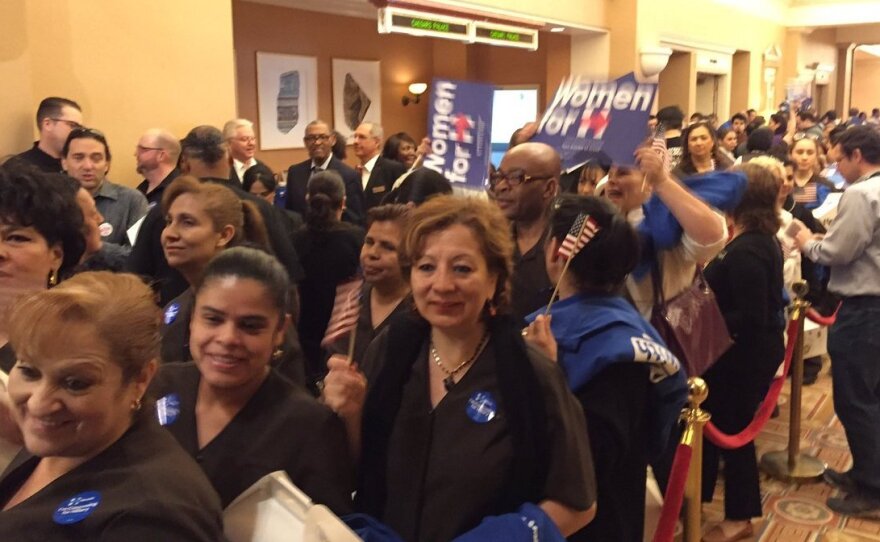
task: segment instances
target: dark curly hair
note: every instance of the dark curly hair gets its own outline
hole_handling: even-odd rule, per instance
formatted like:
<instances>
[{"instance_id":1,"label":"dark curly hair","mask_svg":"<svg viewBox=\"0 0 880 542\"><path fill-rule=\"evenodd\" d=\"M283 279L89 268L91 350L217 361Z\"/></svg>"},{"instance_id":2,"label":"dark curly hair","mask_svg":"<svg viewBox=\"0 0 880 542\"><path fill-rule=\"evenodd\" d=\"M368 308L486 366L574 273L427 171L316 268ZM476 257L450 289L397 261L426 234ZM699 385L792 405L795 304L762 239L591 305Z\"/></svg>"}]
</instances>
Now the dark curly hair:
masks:
<instances>
[{"instance_id":1,"label":"dark curly hair","mask_svg":"<svg viewBox=\"0 0 880 542\"><path fill-rule=\"evenodd\" d=\"M76 192L61 174L46 173L26 164L16 163L0 168L0 221L8 225L12 224L24 227L33 227L46 241L49 246L60 244L63 251L63 258L59 273L62 277L67 276L78 263L85 249L85 240L83 236L83 217L82 212L76 201Z\"/></svg>"}]
</instances>

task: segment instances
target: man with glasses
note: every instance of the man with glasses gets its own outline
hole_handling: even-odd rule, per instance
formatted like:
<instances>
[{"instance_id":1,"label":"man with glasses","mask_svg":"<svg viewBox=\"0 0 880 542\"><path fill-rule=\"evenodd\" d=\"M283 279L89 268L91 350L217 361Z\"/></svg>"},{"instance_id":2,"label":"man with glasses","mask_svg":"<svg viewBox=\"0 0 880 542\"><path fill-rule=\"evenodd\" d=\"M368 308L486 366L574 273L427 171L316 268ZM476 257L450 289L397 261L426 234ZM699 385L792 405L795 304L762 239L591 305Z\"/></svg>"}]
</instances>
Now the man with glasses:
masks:
<instances>
[{"instance_id":1,"label":"man with glasses","mask_svg":"<svg viewBox=\"0 0 880 542\"><path fill-rule=\"evenodd\" d=\"M522 322L524 317L549 302L552 291L552 285L546 271L544 256L544 243L547 230L547 209L557 194L561 163L558 153L551 147L542 143L526 142L509 149L505 154L497 171L490 176L489 189L494 200L511 223L511 231L515 241L514 270L512 278L511 305L513 316L517 322Z\"/></svg>"},{"instance_id":2,"label":"man with glasses","mask_svg":"<svg viewBox=\"0 0 880 542\"><path fill-rule=\"evenodd\" d=\"M224 138L227 142L232 160L232 166L230 170L229 180L241 185L243 180L245 171L251 167L261 162L255 158L256 146L256 138L252 122L246 119L235 119L229 121L224 125L223 132Z\"/></svg>"},{"instance_id":3,"label":"man with glasses","mask_svg":"<svg viewBox=\"0 0 880 542\"><path fill-rule=\"evenodd\" d=\"M35 142L32 148L14 157L10 162L19 161L26 162L46 172L57 173L61 171L62 167L61 163L62 149L69 134L74 128L82 127L83 118L80 106L74 101L59 97L48 97L41 101L36 114L36 122L40 135L39 141Z\"/></svg>"},{"instance_id":4,"label":"man with glasses","mask_svg":"<svg viewBox=\"0 0 880 542\"><path fill-rule=\"evenodd\" d=\"M842 297L836 320L829 332L828 351L832 360L831 368L834 409L844 429L852 456L852 465L849 471L826 470L823 478L842 493L827 499L827 506L838 514L875 519L880 518L880 364L878 360L878 339L880 331L880 233L880 132L873 126L856 126L848 129L836 140L835 152L839 157L838 169L850 185L839 202L837 215L824 236L819 239L803 226L796 235L796 242L805 258L830 267L831 273L828 289Z\"/></svg>"},{"instance_id":5,"label":"man with glasses","mask_svg":"<svg viewBox=\"0 0 880 542\"><path fill-rule=\"evenodd\" d=\"M123 246L131 246L126 231L147 214L148 206L146 198L136 190L113 183L106 179L111 163L111 154L105 137L100 131L80 127L71 131L62 149L62 167L68 174L79 182L80 186L90 193L100 214L104 217L104 222L99 225L102 242Z\"/></svg>"},{"instance_id":6,"label":"man with glasses","mask_svg":"<svg viewBox=\"0 0 880 542\"><path fill-rule=\"evenodd\" d=\"M139 139L135 149L136 167L138 173L144 176L144 180L137 186L137 190L145 195L150 207L160 203L164 190L180 173L177 167L177 162L181 149L179 141L168 131L161 129L149 129Z\"/></svg>"},{"instance_id":7,"label":"man with glasses","mask_svg":"<svg viewBox=\"0 0 880 542\"><path fill-rule=\"evenodd\" d=\"M321 171L333 170L339 173L343 179L346 194L346 209L343 215L343 220L358 224L363 223L365 215L363 204L363 193L358 172L334 156L331 150L336 143L336 137L327 123L321 120L313 120L306 126L303 140L309 156L307 160L290 166L287 175L287 191L286 208L305 216L307 208L305 198L308 181L312 175Z\"/></svg>"}]
</instances>

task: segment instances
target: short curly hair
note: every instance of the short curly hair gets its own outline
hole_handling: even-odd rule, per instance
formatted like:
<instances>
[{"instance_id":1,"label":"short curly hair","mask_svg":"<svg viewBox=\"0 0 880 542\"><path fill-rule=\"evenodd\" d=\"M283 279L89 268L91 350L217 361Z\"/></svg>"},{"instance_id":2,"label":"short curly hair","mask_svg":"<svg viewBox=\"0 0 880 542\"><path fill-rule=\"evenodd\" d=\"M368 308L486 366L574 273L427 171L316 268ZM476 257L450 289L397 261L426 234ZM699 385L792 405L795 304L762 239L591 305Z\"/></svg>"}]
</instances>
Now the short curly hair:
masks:
<instances>
[{"instance_id":1,"label":"short curly hair","mask_svg":"<svg viewBox=\"0 0 880 542\"><path fill-rule=\"evenodd\" d=\"M11 163L0 169L0 221L5 224L11 224L34 228L46 241L50 247L60 243L63 253L62 265L58 271L60 276L68 276L72 270L79 262L85 249L85 240L83 236L83 214L76 200L76 193L64 179L63 175L43 172L27 164Z\"/></svg>"}]
</instances>

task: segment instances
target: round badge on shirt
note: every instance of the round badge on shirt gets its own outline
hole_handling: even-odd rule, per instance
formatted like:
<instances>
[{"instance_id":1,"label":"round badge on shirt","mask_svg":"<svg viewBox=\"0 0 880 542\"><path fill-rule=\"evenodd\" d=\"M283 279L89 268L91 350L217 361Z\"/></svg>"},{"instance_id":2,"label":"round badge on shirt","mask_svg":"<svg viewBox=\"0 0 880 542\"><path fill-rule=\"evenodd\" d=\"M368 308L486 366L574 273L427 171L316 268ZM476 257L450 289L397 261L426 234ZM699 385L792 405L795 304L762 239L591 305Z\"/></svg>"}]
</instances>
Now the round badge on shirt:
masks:
<instances>
[{"instance_id":1,"label":"round badge on shirt","mask_svg":"<svg viewBox=\"0 0 880 542\"><path fill-rule=\"evenodd\" d=\"M175 393L171 393L159 399L156 403L156 411L158 420L161 426L166 426L175 422L180 412L180 400L179 395Z\"/></svg>"},{"instance_id":2,"label":"round badge on shirt","mask_svg":"<svg viewBox=\"0 0 880 542\"><path fill-rule=\"evenodd\" d=\"M99 225L99 232L102 237L106 237L111 235L114 230L113 225L107 222L105 222Z\"/></svg>"},{"instance_id":3,"label":"round badge on shirt","mask_svg":"<svg viewBox=\"0 0 880 542\"><path fill-rule=\"evenodd\" d=\"M88 517L99 505L101 501L101 496L99 492L95 491L87 491L76 495L63 501L56 509L53 514L53 518L54 522L60 525L68 525L77 523Z\"/></svg>"},{"instance_id":4,"label":"round badge on shirt","mask_svg":"<svg viewBox=\"0 0 880 542\"><path fill-rule=\"evenodd\" d=\"M487 423L495 418L497 411L497 405L491 393L483 391L473 393L468 400L466 408L466 412L469 418L476 423Z\"/></svg>"},{"instance_id":5,"label":"round badge on shirt","mask_svg":"<svg viewBox=\"0 0 880 542\"><path fill-rule=\"evenodd\" d=\"M175 321L179 313L180 309L179 303L172 303L165 309L164 314L164 324L169 325Z\"/></svg>"}]
</instances>

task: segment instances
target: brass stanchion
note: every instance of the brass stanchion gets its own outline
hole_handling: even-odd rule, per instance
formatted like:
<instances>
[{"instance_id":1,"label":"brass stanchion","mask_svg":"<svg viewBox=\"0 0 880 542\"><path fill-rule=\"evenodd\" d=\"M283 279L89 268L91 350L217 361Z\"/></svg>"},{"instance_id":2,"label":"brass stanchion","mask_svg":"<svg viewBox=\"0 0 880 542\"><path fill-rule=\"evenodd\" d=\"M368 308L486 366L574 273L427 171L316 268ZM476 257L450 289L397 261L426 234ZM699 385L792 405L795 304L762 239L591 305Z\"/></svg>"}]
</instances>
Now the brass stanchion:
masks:
<instances>
[{"instance_id":1,"label":"brass stanchion","mask_svg":"<svg viewBox=\"0 0 880 542\"><path fill-rule=\"evenodd\" d=\"M800 483L820 481L827 465L817 458L800 452L801 405L802 399L803 371L804 320L810 303L803 298L809 290L806 281L800 281L792 286L796 297L793 303L793 317L798 323L798 333L793 354L791 370L790 417L789 441L787 450L768 452L763 455L760 462L761 468L771 476L782 481Z\"/></svg>"},{"instance_id":2,"label":"brass stanchion","mask_svg":"<svg viewBox=\"0 0 880 542\"><path fill-rule=\"evenodd\" d=\"M684 542L700 542L701 538L702 470L703 428L710 419L710 414L699 407L708 397L709 390L704 380L698 377L692 377L688 379L689 391L689 406L682 412L682 419L686 425L680 442L692 448L692 453L685 490L683 506L684 510Z\"/></svg>"}]
</instances>

